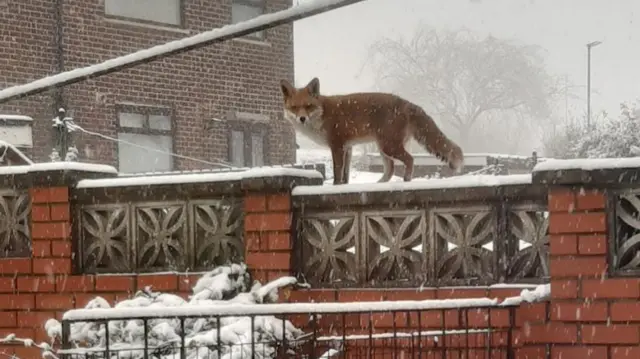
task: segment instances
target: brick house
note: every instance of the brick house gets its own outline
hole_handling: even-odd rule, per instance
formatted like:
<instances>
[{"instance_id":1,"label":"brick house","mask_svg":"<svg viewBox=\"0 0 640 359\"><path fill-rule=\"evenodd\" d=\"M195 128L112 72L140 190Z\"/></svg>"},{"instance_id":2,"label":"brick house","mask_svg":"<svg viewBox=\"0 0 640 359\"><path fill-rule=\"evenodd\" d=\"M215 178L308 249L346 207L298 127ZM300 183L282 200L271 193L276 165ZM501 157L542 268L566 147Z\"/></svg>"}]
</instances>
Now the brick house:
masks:
<instances>
[{"instance_id":1,"label":"brick house","mask_svg":"<svg viewBox=\"0 0 640 359\"><path fill-rule=\"evenodd\" d=\"M276 28L139 66L37 95L0 105L0 138L22 136L16 144L37 162L48 161L54 142L51 120L63 105L76 122L85 129L104 136L75 133L73 139L82 161L112 164L122 172L158 171L209 168L214 167L211 163L226 162L244 166L295 163L295 132L282 117L280 94L278 84L280 78L293 79L293 46L292 23ZM56 73L93 64L142 49L289 7L293 0L218 0L214 1L180 0L28 0L22 1L0 0L0 44L4 50L0 62L0 84L2 88L25 83ZM201 162L169 155L166 151L197 159Z\"/></svg>"}]
</instances>

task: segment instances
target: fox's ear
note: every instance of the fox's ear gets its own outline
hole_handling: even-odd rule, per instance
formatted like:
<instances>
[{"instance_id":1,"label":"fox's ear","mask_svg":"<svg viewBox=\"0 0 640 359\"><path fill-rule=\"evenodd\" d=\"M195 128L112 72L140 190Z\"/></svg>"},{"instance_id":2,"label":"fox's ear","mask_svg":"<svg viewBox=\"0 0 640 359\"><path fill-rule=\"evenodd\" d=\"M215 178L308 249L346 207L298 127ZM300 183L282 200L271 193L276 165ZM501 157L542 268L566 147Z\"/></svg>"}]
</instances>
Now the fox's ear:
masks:
<instances>
[{"instance_id":1,"label":"fox's ear","mask_svg":"<svg viewBox=\"0 0 640 359\"><path fill-rule=\"evenodd\" d=\"M285 98L287 98L291 96L291 94L295 92L295 90L293 86L286 80L282 79L280 82L281 88L281 90Z\"/></svg>"},{"instance_id":2,"label":"fox's ear","mask_svg":"<svg viewBox=\"0 0 640 359\"><path fill-rule=\"evenodd\" d=\"M319 79L316 77L309 82L305 88L306 88L310 95L316 97L320 95L320 88Z\"/></svg>"}]
</instances>

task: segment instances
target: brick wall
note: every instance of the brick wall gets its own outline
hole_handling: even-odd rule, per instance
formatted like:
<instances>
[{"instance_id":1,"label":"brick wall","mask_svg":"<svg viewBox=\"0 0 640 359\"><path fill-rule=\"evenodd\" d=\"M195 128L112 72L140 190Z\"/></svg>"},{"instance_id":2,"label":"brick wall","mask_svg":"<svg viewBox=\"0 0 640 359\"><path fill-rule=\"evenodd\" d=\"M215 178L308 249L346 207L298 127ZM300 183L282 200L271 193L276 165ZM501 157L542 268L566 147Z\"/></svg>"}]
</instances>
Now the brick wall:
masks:
<instances>
[{"instance_id":1,"label":"brick wall","mask_svg":"<svg viewBox=\"0 0 640 359\"><path fill-rule=\"evenodd\" d=\"M78 124L91 131L117 138L115 103L124 102L172 108L175 122L174 151L180 154L212 162L228 160L229 114L236 111L267 115L266 151L268 164L293 163L295 159L295 137L293 129L281 116L281 101L278 83L281 78L293 79L292 23L266 31L265 42L233 40L66 87L63 91L64 102ZM112 21L104 16L104 3L99 1L68 0L63 2L63 45L65 70L86 66L142 49L226 25L231 22L231 0L202 2L184 1L184 30L142 27L133 22L125 23ZM0 9L2 40L7 52L0 61L0 85L4 87L28 82L56 72L55 1L43 0L31 0L19 2L9 2ZM51 120L56 114L51 92L0 106L2 112L26 114L34 118L34 154L36 161L48 161L47 155L51 152ZM91 136L76 134L76 143L83 161L117 165L117 147L114 142ZM291 0L267 0L267 13L291 6ZM175 169L203 168L201 163L175 158Z\"/></svg>"}]
</instances>

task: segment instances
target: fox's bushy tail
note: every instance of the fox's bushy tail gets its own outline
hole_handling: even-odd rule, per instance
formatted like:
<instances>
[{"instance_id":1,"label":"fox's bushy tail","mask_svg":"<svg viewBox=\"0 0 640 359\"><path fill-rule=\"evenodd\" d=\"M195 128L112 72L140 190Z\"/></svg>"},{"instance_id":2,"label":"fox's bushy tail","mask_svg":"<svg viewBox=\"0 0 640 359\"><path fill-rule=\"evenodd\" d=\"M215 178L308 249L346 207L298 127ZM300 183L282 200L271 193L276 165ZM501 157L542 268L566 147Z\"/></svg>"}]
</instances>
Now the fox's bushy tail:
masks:
<instances>
[{"instance_id":1,"label":"fox's bushy tail","mask_svg":"<svg viewBox=\"0 0 640 359\"><path fill-rule=\"evenodd\" d=\"M413 129L413 135L416 141L426 148L432 154L437 158L444 162L457 173L462 172L464 165L464 155L460 146L447 137L437 125L431 116L430 116L423 110L416 106L411 117L410 122Z\"/></svg>"}]
</instances>

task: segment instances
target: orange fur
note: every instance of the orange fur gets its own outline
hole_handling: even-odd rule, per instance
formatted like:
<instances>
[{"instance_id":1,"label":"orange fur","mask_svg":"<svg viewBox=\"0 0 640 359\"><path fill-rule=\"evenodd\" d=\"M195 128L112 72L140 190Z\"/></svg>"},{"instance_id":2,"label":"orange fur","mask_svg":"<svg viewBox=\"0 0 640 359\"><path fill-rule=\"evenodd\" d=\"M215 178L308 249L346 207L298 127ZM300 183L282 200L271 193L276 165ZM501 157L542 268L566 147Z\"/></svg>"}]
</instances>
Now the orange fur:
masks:
<instances>
[{"instance_id":1,"label":"orange fur","mask_svg":"<svg viewBox=\"0 0 640 359\"><path fill-rule=\"evenodd\" d=\"M401 161L405 166L404 181L411 181L413 171L413 157L405 149L406 142L412 137L429 151L457 172L462 171L464 158L462 149L445 135L430 116L420 107L393 94L381 93L354 93L346 95L322 96L319 90L319 80L315 77L304 88L298 89L285 80L281 80L281 89L283 94L285 117L293 124L295 129L319 144L327 146L331 149L334 172L334 184L348 183L351 154L351 147L356 144L376 142L382 155L385 171L379 182L389 181L393 174L393 158Z\"/></svg>"}]
</instances>

